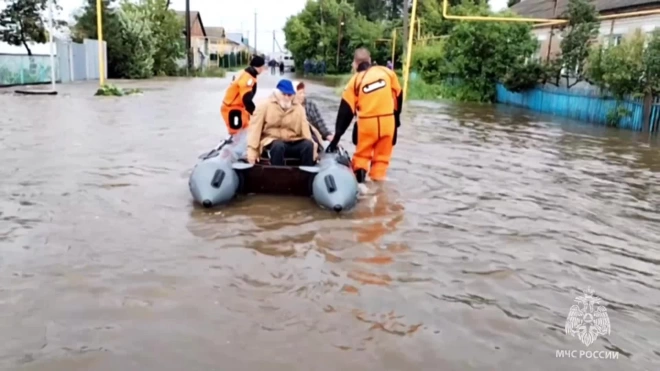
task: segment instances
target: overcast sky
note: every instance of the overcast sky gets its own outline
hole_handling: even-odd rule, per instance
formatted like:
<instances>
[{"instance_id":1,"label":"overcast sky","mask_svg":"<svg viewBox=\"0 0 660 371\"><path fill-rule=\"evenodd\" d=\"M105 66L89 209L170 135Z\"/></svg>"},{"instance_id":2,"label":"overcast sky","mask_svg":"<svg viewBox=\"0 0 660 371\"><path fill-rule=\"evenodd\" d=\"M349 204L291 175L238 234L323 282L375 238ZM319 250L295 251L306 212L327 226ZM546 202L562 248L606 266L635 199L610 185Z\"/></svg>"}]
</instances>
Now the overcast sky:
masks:
<instances>
[{"instance_id":1,"label":"overcast sky","mask_svg":"<svg viewBox=\"0 0 660 371\"><path fill-rule=\"evenodd\" d=\"M261 52L270 53L273 48L273 30L279 44L283 49L285 40L282 29L288 17L299 12L304 6L307 0L287 0L283 1L265 0L231 0L227 1L213 0L190 0L191 11L200 11L205 27L220 26L224 27L229 32L242 32L250 38L250 42L253 46L255 33L254 28L254 13L257 12L257 47ZM57 0L63 8L63 18L68 19L72 13L83 5L83 0ZM492 8L498 10L505 7L507 0L489 0ZM185 0L172 0L172 8L176 10L185 10Z\"/></svg>"}]
</instances>

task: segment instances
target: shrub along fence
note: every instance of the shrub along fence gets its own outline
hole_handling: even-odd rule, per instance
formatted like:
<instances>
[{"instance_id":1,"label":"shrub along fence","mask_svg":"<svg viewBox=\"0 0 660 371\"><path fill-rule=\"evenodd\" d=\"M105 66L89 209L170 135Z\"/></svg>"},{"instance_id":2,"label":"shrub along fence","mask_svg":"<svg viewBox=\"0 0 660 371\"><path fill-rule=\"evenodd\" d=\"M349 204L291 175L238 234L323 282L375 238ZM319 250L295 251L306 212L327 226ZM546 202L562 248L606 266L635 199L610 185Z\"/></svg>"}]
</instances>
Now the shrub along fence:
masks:
<instances>
[{"instance_id":1,"label":"shrub along fence","mask_svg":"<svg viewBox=\"0 0 660 371\"><path fill-rule=\"evenodd\" d=\"M640 131L644 130L644 100L631 98L618 103L615 99L603 96L598 89L570 89L563 87L557 87L550 85L540 86L525 92L517 93L509 91L501 84L497 84L496 98L497 102L523 107L539 112L557 115L588 122L605 125L609 123L611 113L616 109L617 105L628 110L631 114L621 118L617 126L626 129ZM649 132L658 131L660 124L660 97L654 97L646 103L650 106Z\"/></svg>"}]
</instances>

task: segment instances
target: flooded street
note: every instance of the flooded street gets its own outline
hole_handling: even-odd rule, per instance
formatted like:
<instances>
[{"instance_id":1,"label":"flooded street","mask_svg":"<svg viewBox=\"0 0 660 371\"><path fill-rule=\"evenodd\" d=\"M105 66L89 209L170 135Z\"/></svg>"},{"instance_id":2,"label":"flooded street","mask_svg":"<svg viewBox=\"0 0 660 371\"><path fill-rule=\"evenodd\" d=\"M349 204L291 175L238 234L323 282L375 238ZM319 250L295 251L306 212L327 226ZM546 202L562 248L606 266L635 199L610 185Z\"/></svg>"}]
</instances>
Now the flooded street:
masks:
<instances>
[{"instance_id":1,"label":"flooded street","mask_svg":"<svg viewBox=\"0 0 660 371\"><path fill-rule=\"evenodd\" d=\"M363 199L354 211L341 217L319 209L312 200L253 196L212 212L193 206L187 182L198 155L216 145L226 132L218 111L228 79L134 81L121 86L143 88L144 96L96 99L94 84L61 85L58 97L24 97L0 94L0 370L103 371L376 370L659 370L660 364L660 143L641 134L595 127L501 106L418 103L407 105L389 176L393 180ZM612 329L588 347L563 330L571 307L589 286L606 306ZM338 99L327 86L311 85L308 90L333 128ZM556 358L557 350L619 351L619 359ZM267 76L260 81L259 97L266 97L278 80ZM351 153L350 130L342 140Z\"/></svg>"}]
</instances>

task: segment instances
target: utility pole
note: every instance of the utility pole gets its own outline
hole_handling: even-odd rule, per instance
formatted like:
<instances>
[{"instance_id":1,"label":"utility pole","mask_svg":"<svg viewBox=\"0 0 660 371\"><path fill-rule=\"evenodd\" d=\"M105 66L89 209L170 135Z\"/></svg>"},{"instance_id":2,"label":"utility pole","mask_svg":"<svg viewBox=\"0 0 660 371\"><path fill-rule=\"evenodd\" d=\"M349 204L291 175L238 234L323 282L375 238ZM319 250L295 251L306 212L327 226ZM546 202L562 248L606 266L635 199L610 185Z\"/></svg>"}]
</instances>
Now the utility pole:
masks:
<instances>
[{"instance_id":1,"label":"utility pole","mask_svg":"<svg viewBox=\"0 0 660 371\"><path fill-rule=\"evenodd\" d=\"M344 23L343 18L344 20L344 15L345 14L341 13L338 26L338 38L337 43L336 64L336 70L338 70L339 62L340 48L342 36L342 27Z\"/></svg>"},{"instance_id":2,"label":"utility pole","mask_svg":"<svg viewBox=\"0 0 660 371\"><path fill-rule=\"evenodd\" d=\"M101 0L96 0L97 20L97 32L98 52L99 74L99 81L101 87L105 84L105 64L103 42L103 33L102 4Z\"/></svg>"},{"instance_id":3,"label":"utility pole","mask_svg":"<svg viewBox=\"0 0 660 371\"><path fill-rule=\"evenodd\" d=\"M56 92L55 81L56 77L55 72L55 65L54 54L55 54L53 41L55 28L53 11L54 5L55 0L51 0L49 3L49 19L50 17L49 26L50 30L49 31L50 53L51 73L51 88L53 92ZM103 75L104 71L99 70L99 76ZM100 40L96 42L102 43Z\"/></svg>"},{"instance_id":4,"label":"utility pole","mask_svg":"<svg viewBox=\"0 0 660 371\"><path fill-rule=\"evenodd\" d=\"M272 55L276 54L275 53L276 36L276 30L273 30L272 41Z\"/></svg>"},{"instance_id":5,"label":"utility pole","mask_svg":"<svg viewBox=\"0 0 660 371\"><path fill-rule=\"evenodd\" d=\"M192 47L191 42L191 33L190 10L190 0L186 0L185 5L186 10L185 11L185 16L186 38L186 44L187 64L189 74L193 67L193 60L191 51Z\"/></svg>"},{"instance_id":6,"label":"utility pole","mask_svg":"<svg viewBox=\"0 0 660 371\"><path fill-rule=\"evenodd\" d=\"M403 10L402 14L403 18L403 25L402 30L403 36L402 40L403 48L403 54L402 54L405 58L407 49L407 45L409 26L408 27L409 19L409 0L403 0ZM404 68L405 63L405 59L404 59L402 61L402 67Z\"/></svg>"},{"instance_id":7,"label":"utility pole","mask_svg":"<svg viewBox=\"0 0 660 371\"><path fill-rule=\"evenodd\" d=\"M257 12L255 8L254 17L254 48L255 54L258 54L257 49Z\"/></svg>"},{"instance_id":8,"label":"utility pole","mask_svg":"<svg viewBox=\"0 0 660 371\"><path fill-rule=\"evenodd\" d=\"M319 2L320 12L320 19L321 29L323 33L324 31L324 22L322 2ZM327 63L327 44L322 41L321 41L323 49L323 63Z\"/></svg>"}]
</instances>

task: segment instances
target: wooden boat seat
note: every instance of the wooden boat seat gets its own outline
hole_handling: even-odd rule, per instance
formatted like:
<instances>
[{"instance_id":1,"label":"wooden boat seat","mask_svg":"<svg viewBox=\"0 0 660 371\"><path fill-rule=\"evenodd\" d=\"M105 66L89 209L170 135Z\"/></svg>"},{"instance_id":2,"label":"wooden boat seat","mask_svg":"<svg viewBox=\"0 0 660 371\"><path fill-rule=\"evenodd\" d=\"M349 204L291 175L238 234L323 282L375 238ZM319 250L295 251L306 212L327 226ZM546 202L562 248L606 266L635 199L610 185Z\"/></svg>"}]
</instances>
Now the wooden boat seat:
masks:
<instances>
[{"instance_id":1,"label":"wooden boat seat","mask_svg":"<svg viewBox=\"0 0 660 371\"><path fill-rule=\"evenodd\" d=\"M244 194L271 194L282 195L311 196L312 192L311 183L315 174L302 171L298 168L300 160L291 158L285 159L286 166L271 166L269 158L261 158L259 162L250 168L240 171L241 177L241 185L239 189L239 193Z\"/></svg>"},{"instance_id":2,"label":"wooden boat seat","mask_svg":"<svg viewBox=\"0 0 660 371\"><path fill-rule=\"evenodd\" d=\"M285 166L294 166L296 167L301 165L301 163L300 159L296 158L285 158ZM265 157L261 157L259 163L262 165L271 165L270 160L269 158Z\"/></svg>"}]
</instances>

